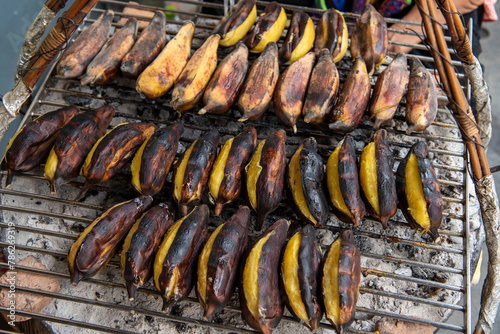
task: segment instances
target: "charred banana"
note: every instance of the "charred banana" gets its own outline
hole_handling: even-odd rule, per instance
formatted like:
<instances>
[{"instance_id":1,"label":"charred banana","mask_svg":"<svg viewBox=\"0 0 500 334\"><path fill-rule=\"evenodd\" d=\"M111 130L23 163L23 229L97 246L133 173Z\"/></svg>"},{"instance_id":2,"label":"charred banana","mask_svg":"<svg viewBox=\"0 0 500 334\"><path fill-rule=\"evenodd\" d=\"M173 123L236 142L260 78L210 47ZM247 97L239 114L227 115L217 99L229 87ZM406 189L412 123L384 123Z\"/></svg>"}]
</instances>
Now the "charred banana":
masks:
<instances>
[{"instance_id":1,"label":"charred banana","mask_svg":"<svg viewBox=\"0 0 500 334\"><path fill-rule=\"evenodd\" d=\"M292 17L289 29L284 41L279 51L279 60L285 64L290 64L301 58L311 49L315 39L315 33L314 24L309 15L302 11L294 11Z\"/></svg>"},{"instance_id":2,"label":"charred banana","mask_svg":"<svg viewBox=\"0 0 500 334\"><path fill-rule=\"evenodd\" d=\"M113 128L93 146L82 167L81 174L87 179L80 195L81 196L92 186L107 181L119 172L133 157L135 153L147 138L154 134L155 128L153 124L130 123L123 123Z\"/></svg>"},{"instance_id":3,"label":"charred banana","mask_svg":"<svg viewBox=\"0 0 500 334\"><path fill-rule=\"evenodd\" d=\"M285 148L286 134L284 130L280 130L261 141L257 147L249 163L245 168L246 176L246 186L247 194L251 207L257 214L257 221L256 230L260 230L267 216L270 212L274 211L281 201L283 193L286 164L286 155Z\"/></svg>"},{"instance_id":4,"label":"charred banana","mask_svg":"<svg viewBox=\"0 0 500 334\"><path fill-rule=\"evenodd\" d=\"M285 249L281 266L281 275L283 280L283 284L287 299L287 306L291 313L308 327L312 332L316 330L323 314L320 304L320 299L317 294L320 269L321 254L319 246L316 242L315 231L313 225L308 225L292 236L288 242Z\"/></svg>"},{"instance_id":5,"label":"charred banana","mask_svg":"<svg viewBox=\"0 0 500 334\"><path fill-rule=\"evenodd\" d=\"M285 219L281 219L274 224L262 235L258 238L250 249L246 253L242 262L241 279L242 282L239 290L240 302L242 309L242 315L246 322L253 328L263 333L270 333L278 324L281 319L283 312L283 305L280 294L279 285L279 259L281 251L284 245L289 226L289 222Z\"/></svg>"},{"instance_id":6,"label":"charred banana","mask_svg":"<svg viewBox=\"0 0 500 334\"><path fill-rule=\"evenodd\" d=\"M302 112L306 123L317 124L321 124L327 117L333 108L339 85L339 75L332 55L329 50L324 49L319 52L318 60L312 71L305 98Z\"/></svg>"},{"instance_id":7,"label":"charred banana","mask_svg":"<svg viewBox=\"0 0 500 334\"><path fill-rule=\"evenodd\" d=\"M207 226L209 218L209 210L206 205L202 205L193 209L188 215L177 221L174 225L169 228L159 248L154 261L154 282L155 286L160 292L163 299L163 307L162 311L168 313L174 304L188 296L195 282L196 269L197 259L202 247L206 240L208 235L208 231Z\"/></svg>"},{"instance_id":8,"label":"charred banana","mask_svg":"<svg viewBox=\"0 0 500 334\"><path fill-rule=\"evenodd\" d=\"M351 54L354 59L361 57L365 61L368 73L371 75L376 68L383 63L387 53L388 47L387 25L383 17L372 5L368 4L361 15L357 20L351 38Z\"/></svg>"},{"instance_id":9,"label":"charred banana","mask_svg":"<svg viewBox=\"0 0 500 334\"><path fill-rule=\"evenodd\" d=\"M81 280L92 277L96 274L109 262L116 252L121 244L122 240L136 220L147 210L152 203L152 198L148 196L142 196L116 205L109 209L98 217L81 233L70 249L68 256L68 263L71 283L75 285Z\"/></svg>"},{"instance_id":10,"label":"charred banana","mask_svg":"<svg viewBox=\"0 0 500 334\"><path fill-rule=\"evenodd\" d=\"M276 43L271 42L266 45L264 50L257 60L252 65L243 85L238 101L238 107L243 115L238 121L243 122L249 120L255 120L261 117L266 110L271 100L278 80L279 74L278 49Z\"/></svg>"},{"instance_id":11,"label":"charred banana","mask_svg":"<svg viewBox=\"0 0 500 334\"><path fill-rule=\"evenodd\" d=\"M161 11L156 11L151 22L143 31L130 51L126 54L121 63L121 71L126 77L135 78L153 61L163 48L166 42L166 19L165 14Z\"/></svg>"},{"instance_id":12,"label":"charred banana","mask_svg":"<svg viewBox=\"0 0 500 334\"><path fill-rule=\"evenodd\" d=\"M220 45L224 47L233 46L244 37L251 28L255 21L257 16L256 4L256 0L240 0L228 17L224 17L214 29L213 34L218 34L221 36Z\"/></svg>"},{"instance_id":13,"label":"charred banana","mask_svg":"<svg viewBox=\"0 0 500 334\"><path fill-rule=\"evenodd\" d=\"M152 63L139 75L136 84L136 90L141 94L151 99L155 99L164 95L172 88L190 58L191 52L191 45L195 27L194 23L190 21L182 26L174 38L169 41L165 47Z\"/></svg>"},{"instance_id":14,"label":"charred banana","mask_svg":"<svg viewBox=\"0 0 500 334\"><path fill-rule=\"evenodd\" d=\"M309 52L309 53L286 68L286 69L280 76L277 83L273 98L274 108L276 114L283 123L293 128L295 134L297 130L296 124L302 113L303 104L310 76L315 62L316 56L314 52Z\"/></svg>"},{"instance_id":15,"label":"charred banana","mask_svg":"<svg viewBox=\"0 0 500 334\"><path fill-rule=\"evenodd\" d=\"M409 77L409 73L407 69L407 60L405 54L398 54L384 71L380 74L374 87L370 103L369 114L376 130L381 126L389 122L393 117L398 108L399 104L405 93L408 85Z\"/></svg>"},{"instance_id":16,"label":"charred banana","mask_svg":"<svg viewBox=\"0 0 500 334\"><path fill-rule=\"evenodd\" d=\"M348 30L343 15L338 11L333 8L326 10L323 14L317 25L316 32L316 37L314 43L314 51L318 54L324 48L328 49L331 54L332 54L334 62L339 62L344 56L348 47Z\"/></svg>"},{"instance_id":17,"label":"charred banana","mask_svg":"<svg viewBox=\"0 0 500 334\"><path fill-rule=\"evenodd\" d=\"M172 94L172 107L179 112L194 108L203 95L205 88L208 84L217 66L217 50L219 43L220 35L211 35L197 51L193 55L183 70L175 84Z\"/></svg>"},{"instance_id":18,"label":"charred banana","mask_svg":"<svg viewBox=\"0 0 500 334\"><path fill-rule=\"evenodd\" d=\"M410 61L410 73L408 85L408 90L406 96L406 121L408 125L407 133L410 134L415 131L423 131L433 122L436 116L438 107L437 96L437 90L436 85L430 73L417 58L412 58Z\"/></svg>"},{"instance_id":19,"label":"charred banana","mask_svg":"<svg viewBox=\"0 0 500 334\"><path fill-rule=\"evenodd\" d=\"M180 211L182 215L186 215L190 207L196 205L200 200L208 180L211 169L216 157L219 138L219 134L217 130L213 129L204 133L199 139L195 140L176 162L172 179L173 183L173 197L179 206Z\"/></svg>"},{"instance_id":20,"label":"charred banana","mask_svg":"<svg viewBox=\"0 0 500 334\"><path fill-rule=\"evenodd\" d=\"M382 129L375 133L373 141L365 147L361 156L359 177L362 193L368 212L381 222L384 228L387 228L387 221L397 212L397 199L395 175L393 171L394 161L393 155L387 141L387 132Z\"/></svg>"},{"instance_id":21,"label":"charred banana","mask_svg":"<svg viewBox=\"0 0 500 334\"><path fill-rule=\"evenodd\" d=\"M248 229L250 221L250 209L246 206L241 206L235 214L213 232L203 248L198 260L196 294L204 310L204 319L211 320L212 316L220 312L228 302L234 291L239 264L241 257L247 246L248 233Z\"/></svg>"},{"instance_id":22,"label":"charred banana","mask_svg":"<svg viewBox=\"0 0 500 334\"><path fill-rule=\"evenodd\" d=\"M290 160L287 172L287 184L288 188L287 197L291 203L295 212L304 222L312 224L315 226L324 226L329 216L329 208L328 201L324 192L323 187L325 172L325 168L323 160L317 152L317 145L316 141L312 136L304 140Z\"/></svg>"},{"instance_id":23,"label":"charred banana","mask_svg":"<svg viewBox=\"0 0 500 334\"><path fill-rule=\"evenodd\" d=\"M120 75L120 63L133 46L135 41L138 27L137 19L131 17L123 27L114 34L103 47L97 55L87 67L86 74L81 80L81 84L85 85L89 84L94 85L102 85L110 83Z\"/></svg>"},{"instance_id":24,"label":"charred banana","mask_svg":"<svg viewBox=\"0 0 500 334\"><path fill-rule=\"evenodd\" d=\"M120 257L122 272L130 300L134 300L137 289L141 287L151 276L153 267L154 257L160 245L163 236L166 232L173 224L175 220L175 209L171 203L160 203L149 210L140 217L130 229L124 241L123 248Z\"/></svg>"},{"instance_id":25,"label":"charred banana","mask_svg":"<svg viewBox=\"0 0 500 334\"><path fill-rule=\"evenodd\" d=\"M174 160L180 137L183 131L183 125L178 122L164 129L158 129L152 136L145 140L135 155L131 165L132 177L132 184L137 191L143 195L148 195L153 196L161 190L164 184L167 175Z\"/></svg>"},{"instance_id":26,"label":"charred banana","mask_svg":"<svg viewBox=\"0 0 500 334\"><path fill-rule=\"evenodd\" d=\"M256 146L257 134L255 128L247 128L241 133L227 141L222 148L214 164L209 181L209 195L212 202L216 204L215 211L215 216L219 216L224 205L230 203L239 197L242 186L243 171L245 166L248 162Z\"/></svg>"},{"instance_id":27,"label":"charred banana","mask_svg":"<svg viewBox=\"0 0 500 334\"><path fill-rule=\"evenodd\" d=\"M228 111L235 101L242 86L248 69L248 49L245 44L239 43L233 51L229 55L224 58L217 68L204 93L203 100L204 107L197 114L211 113L220 114Z\"/></svg>"},{"instance_id":28,"label":"charred banana","mask_svg":"<svg viewBox=\"0 0 500 334\"><path fill-rule=\"evenodd\" d=\"M114 15L113 10L108 10L100 16L101 17L90 26L85 29L74 41L63 54L57 66L56 73L65 78L76 78L84 74L88 65L99 52L108 39L109 32Z\"/></svg>"},{"instance_id":29,"label":"charred banana","mask_svg":"<svg viewBox=\"0 0 500 334\"><path fill-rule=\"evenodd\" d=\"M353 138L347 134L330 156L327 163L327 183L330 199L333 205L334 211L338 218L345 222L354 224L354 226L360 225L362 219L365 213L365 207L361 198L357 164Z\"/></svg>"},{"instance_id":30,"label":"charred banana","mask_svg":"<svg viewBox=\"0 0 500 334\"><path fill-rule=\"evenodd\" d=\"M50 153L45 165L45 177L50 183L51 193L56 193L57 187L63 183L78 176L82 165L94 144L105 134L115 112L114 108L110 106L105 106L76 115L61 130Z\"/></svg>"},{"instance_id":31,"label":"charred banana","mask_svg":"<svg viewBox=\"0 0 500 334\"><path fill-rule=\"evenodd\" d=\"M74 106L70 106L53 111L42 115L26 125L11 138L7 146L4 157L8 173L6 181L6 187L10 186L14 172L24 172L33 169L46 160L49 153L56 139L61 128L65 126L78 112L78 108Z\"/></svg>"},{"instance_id":32,"label":"charred banana","mask_svg":"<svg viewBox=\"0 0 500 334\"><path fill-rule=\"evenodd\" d=\"M430 160L426 157L428 148L424 142L418 142L412 146L405 159L400 164L397 171L396 180L397 190L400 208L409 224L415 229L419 229L430 235L436 240L439 236L438 232L442 219L443 202L440 190L440 185L433 167Z\"/></svg>"},{"instance_id":33,"label":"charred banana","mask_svg":"<svg viewBox=\"0 0 500 334\"><path fill-rule=\"evenodd\" d=\"M273 1L266 6L263 14L258 17L256 23L245 38L244 41L252 53L259 53L264 50L268 43L275 42L279 40L286 25L287 17L285 11L277 2Z\"/></svg>"},{"instance_id":34,"label":"charred banana","mask_svg":"<svg viewBox=\"0 0 500 334\"><path fill-rule=\"evenodd\" d=\"M370 98L370 83L366 67L362 57L355 60L354 66L345 81L336 103L333 109L333 114L329 128L334 131L345 133L351 132L357 128L366 109ZM352 93L356 91L356 95Z\"/></svg>"},{"instance_id":35,"label":"charred banana","mask_svg":"<svg viewBox=\"0 0 500 334\"><path fill-rule=\"evenodd\" d=\"M349 325L354 318L359 290L361 273L360 254L355 244L354 235L352 230L344 230L339 238L331 245L324 263L322 273L322 291L325 308L325 316L336 328L338 333L343 333L343 329Z\"/></svg>"}]
</instances>

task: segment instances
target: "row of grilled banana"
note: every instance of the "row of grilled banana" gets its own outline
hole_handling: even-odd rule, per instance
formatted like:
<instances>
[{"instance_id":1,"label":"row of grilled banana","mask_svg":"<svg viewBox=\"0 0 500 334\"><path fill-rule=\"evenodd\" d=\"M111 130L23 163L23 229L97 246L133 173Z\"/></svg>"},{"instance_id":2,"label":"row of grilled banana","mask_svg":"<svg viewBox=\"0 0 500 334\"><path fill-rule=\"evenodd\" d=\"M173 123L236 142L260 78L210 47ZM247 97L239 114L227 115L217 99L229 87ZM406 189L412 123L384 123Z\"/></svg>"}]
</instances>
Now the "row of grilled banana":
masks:
<instances>
[{"instance_id":1,"label":"row of grilled banana","mask_svg":"<svg viewBox=\"0 0 500 334\"><path fill-rule=\"evenodd\" d=\"M174 304L186 298L194 286L199 300L204 310L204 318L209 320L223 309L233 294L237 279L240 275L240 301L243 317L249 325L263 333L270 333L279 322L283 313L282 288L286 297L286 304L294 316L312 330L317 329L324 312L328 320L339 329L350 324L354 316L360 281L360 255L355 245L352 231L346 229L331 246L323 261L313 226L308 225L293 235L285 246L289 222L284 219L277 221L248 248L248 229L250 221L250 209L242 205L235 214L208 236L209 209L206 205L197 206L187 216L175 221L175 208L169 203L161 203L151 208L152 200L151 196L143 196L114 206L102 214L84 230L73 244L67 256L71 282L76 285L82 279L93 277L111 260L123 242L120 258L122 273L130 299L135 299L137 289L141 287L152 277L156 288L160 291L163 301L163 311L168 312ZM278 265L283 251L281 270Z\"/></svg>"},{"instance_id":2,"label":"row of grilled banana","mask_svg":"<svg viewBox=\"0 0 500 334\"><path fill-rule=\"evenodd\" d=\"M442 215L442 199L435 172L426 156L427 146L422 142L415 144L399 166L396 179L393 172L394 161L385 130L378 130L374 136L374 141L366 146L360 158L359 175L353 138L347 134L329 157L325 168L322 157L318 153L315 139L311 137L304 140L288 163L285 151L286 133L281 129L258 143L255 128L248 128L236 136L226 141L217 156L219 133L214 129L207 131L184 151L173 167L172 195L183 215L199 203L208 183L210 199L215 206L215 215L219 215L224 205L238 199L245 181L247 199L257 214L257 230L261 229L268 214L276 209L282 199L285 184L288 192L287 198L298 216L305 222L322 227L329 218L329 203L323 186L326 180L329 196L335 214L343 221L359 226L365 214L365 208L386 227L388 221L396 212L398 192L400 208L411 225L429 233L436 239ZM76 115L78 109L74 107L63 108L43 115L28 124L13 137L6 150L5 158L9 172L7 182L9 186L14 172L31 170L46 159L45 176L50 182L53 193L60 184L78 176L79 170L86 179L82 194L91 187L111 179L132 159L132 186L143 195L154 195L162 189L176 153L183 126L177 123L162 129L155 129L154 124L132 123L121 123L102 136L114 113L113 107L105 106Z\"/></svg>"}]
</instances>

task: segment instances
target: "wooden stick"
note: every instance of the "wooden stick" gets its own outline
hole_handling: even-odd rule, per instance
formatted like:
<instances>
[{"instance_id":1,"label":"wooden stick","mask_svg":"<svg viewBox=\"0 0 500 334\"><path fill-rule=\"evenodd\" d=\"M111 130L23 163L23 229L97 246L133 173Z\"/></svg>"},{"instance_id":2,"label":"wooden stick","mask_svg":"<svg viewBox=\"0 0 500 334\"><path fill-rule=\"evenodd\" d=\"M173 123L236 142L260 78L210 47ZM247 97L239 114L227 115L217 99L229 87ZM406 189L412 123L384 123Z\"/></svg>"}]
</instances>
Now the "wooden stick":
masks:
<instances>
[{"instance_id":1,"label":"wooden stick","mask_svg":"<svg viewBox=\"0 0 500 334\"><path fill-rule=\"evenodd\" d=\"M27 66L23 79L28 88L32 89L44 72L46 68L50 63L74 30L76 29L81 22L98 1L99 0L76 0L73 4L49 33L42 42L37 53L39 55L34 57Z\"/></svg>"},{"instance_id":2,"label":"wooden stick","mask_svg":"<svg viewBox=\"0 0 500 334\"><path fill-rule=\"evenodd\" d=\"M45 4L50 10L56 14L64 7L68 0L47 0Z\"/></svg>"}]
</instances>

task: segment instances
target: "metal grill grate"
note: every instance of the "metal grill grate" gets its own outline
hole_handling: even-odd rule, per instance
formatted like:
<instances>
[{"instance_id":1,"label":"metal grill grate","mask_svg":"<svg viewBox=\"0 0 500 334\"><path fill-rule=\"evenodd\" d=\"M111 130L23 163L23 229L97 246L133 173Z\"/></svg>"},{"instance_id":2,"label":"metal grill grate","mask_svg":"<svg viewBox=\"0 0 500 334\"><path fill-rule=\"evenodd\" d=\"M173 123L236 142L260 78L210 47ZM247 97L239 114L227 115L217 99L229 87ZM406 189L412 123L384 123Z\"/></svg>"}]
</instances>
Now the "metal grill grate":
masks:
<instances>
[{"instance_id":1,"label":"metal grill grate","mask_svg":"<svg viewBox=\"0 0 500 334\"><path fill-rule=\"evenodd\" d=\"M397 165L415 141L424 140L428 143L442 188L444 203L444 222L439 232L443 237L439 244L433 243L411 230L400 212L390 221L388 231L383 231L378 223L369 217L354 231L361 250L363 276L356 322L348 331L366 333L371 331L360 330L369 317L387 317L430 325L437 328L467 333L471 331L470 299L471 259L478 246L470 243L470 194L473 188L469 186L466 154L459 130L447 109L440 108L435 122L425 133L406 136L402 106L396 115L393 127L387 128L390 145L394 152ZM68 191L56 196L48 194L48 186L40 168L15 177L11 190L0 187L2 218L0 229L5 231L13 220L16 226L16 247L18 259L30 254L56 265L46 270L17 266L15 270L41 274L57 278L69 286L69 274L64 266L69 248L57 248L49 241L58 239L69 245L104 207L91 201L75 202L64 195L80 189L83 183L76 181L63 188ZM67 80L55 77L52 67L24 118L23 124L32 116L72 104L84 110L106 104L112 104L117 111L112 125L126 119L168 124L174 121L182 121L186 130L181 140L184 148L210 126L218 128L222 140L237 134L246 126L256 126L259 140L283 126L270 110L263 118L245 125L237 123L234 109L223 115L197 115L196 111L185 112L180 120L169 104L169 95L156 100L142 99L135 90L133 81L122 78L105 87L80 87L78 80ZM86 305L88 313L109 311L109 323L83 321L56 311L37 314L18 311L17 315L33 317L51 323L113 333L135 333L115 326L113 319L126 319L136 315L151 317L155 320L232 332L253 332L240 320L209 323L201 319L201 306L196 316L176 315L165 315L156 308L138 307L132 302L118 303L115 299L95 298L75 293L71 287L58 293L30 290L33 294L50 297L68 307ZM123 12L125 6L147 10L162 10L188 16L197 24L192 47L199 47L221 16L173 11L148 6L125 4L121 1L100 0L102 6L113 6L117 18L131 17ZM343 136L300 122L298 134L294 135L287 129L287 156L291 156L303 137L316 136L320 153L326 158ZM104 197L108 203L118 203L120 198L133 196L129 184L130 172L117 176L118 181L106 183L96 188L94 197ZM80 283L92 289L103 287L125 292L118 268L118 262L115 258L106 268L107 275L102 274ZM368 301L386 301L393 304L416 305L438 314L437 320L407 312L367 306ZM357 130L353 132L358 155L374 133L371 124L365 116ZM433 273L432 277L404 274L383 269L395 265ZM368 282L376 277L382 279L390 286L415 286L415 291L381 288L376 284L369 286ZM336 234L345 225L332 217L322 236ZM462 325L447 324L445 320L453 310L464 314ZM293 326L295 332L306 331L286 312L280 326ZM78 31L95 21L104 11L103 7L93 9ZM285 217L293 219L293 214L285 205L281 205L271 218ZM181 22L168 19L167 34L175 34ZM342 79L352 65L349 60L343 60L338 67ZM146 298L159 295L150 285L138 290ZM320 10L283 5L289 16L294 8L311 13L321 13ZM225 315L233 314L240 319L237 301L225 309ZM426 259L430 256L442 256L452 261L435 263ZM383 248L399 247L401 251L395 255L386 253ZM204 2L202 7L224 9L224 5ZM180 304L197 306L197 300L192 297ZM10 245L3 234L0 247L6 248ZM224 219L211 218L212 229ZM345 14L347 25L354 25L347 19L358 17L353 14ZM24 242L31 239L49 240L48 243ZM57 224L73 226L69 229L59 230ZM426 61L433 62L432 57L414 56ZM33 218L47 221L51 224L33 222ZM421 49L425 46L397 43ZM324 320L320 327L332 329ZM0 268L8 268L8 263L0 262ZM178 1L189 4L200 4L195 1ZM404 22L388 18L388 23ZM8 313L9 309L0 307L0 312ZM366 244L380 246L371 250ZM220 50L219 59L228 51ZM380 268L372 263L381 263L385 265ZM1 170L0 174L3 180L6 172ZM0 284L0 288L8 289L8 285ZM258 2L261 11L265 2ZM16 291L27 291L19 286ZM408 34L405 30L393 32Z\"/></svg>"}]
</instances>

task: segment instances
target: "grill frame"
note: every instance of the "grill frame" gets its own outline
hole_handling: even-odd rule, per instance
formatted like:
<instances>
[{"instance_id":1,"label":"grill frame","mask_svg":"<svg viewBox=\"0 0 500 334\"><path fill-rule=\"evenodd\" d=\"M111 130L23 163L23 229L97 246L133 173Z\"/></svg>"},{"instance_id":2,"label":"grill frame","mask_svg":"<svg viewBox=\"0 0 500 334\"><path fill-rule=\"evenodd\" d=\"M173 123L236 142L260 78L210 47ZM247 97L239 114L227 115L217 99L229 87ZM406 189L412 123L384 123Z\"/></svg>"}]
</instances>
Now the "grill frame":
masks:
<instances>
[{"instance_id":1,"label":"grill frame","mask_svg":"<svg viewBox=\"0 0 500 334\"><path fill-rule=\"evenodd\" d=\"M400 279L436 287L463 292L462 305L457 305L433 301L418 297L402 296L364 287L359 292L422 303L426 303L433 306L446 308L450 311L463 311L464 319L463 326L450 325L443 322L436 322L383 311L375 311L362 307L356 309L361 313L370 314L427 324L440 328L467 333L471 332L471 318L470 297L471 267L470 222L469 211L470 201L469 197L473 189L467 167L467 155L464 146L463 153L450 152L440 149L430 149L435 154L447 154L462 158L463 168L442 166L436 167L463 173L463 179L460 183L453 180L440 179L440 184L463 187L463 199L445 198L446 202L459 203L463 208L463 215L444 215L452 219L461 220L463 224L462 233L440 230L445 235L455 237L462 237L463 249L453 249L420 241L410 240L397 240L401 243L418 247L423 247L463 255L463 269L440 267L411 260L396 258L392 259L381 255L361 252L361 256L374 258L381 257L385 260L416 265L462 275L464 283L460 287L414 278L405 278L399 275L392 274L394 279ZM132 311L142 313L180 323L207 326L225 331L238 332L253 332L246 327L240 328L170 315L165 315L159 311L149 310L143 310L127 305L112 305L123 311ZM55 79L53 73L56 65L52 65L47 76L41 85L32 103L24 116L19 129L28 121L29 117L37 114L36 110L42 105L63 106L46 99L48 92L65 94L69 92L50 85L50 81ZM30 316L48 322L60 323L94 330L125 333L124 331L85 323L73 320L40 314L18 311L17 314ZM11 206L0 204L0 210L47 215L54 218L59 218L86 223L90 223L93 219L74 217L69 217L58 214L43 212L37 210ZM45 201L56 201L74 205L73 201L41 195L35 192L25 192L13 191L3 188L3 182L0 191L1 196L7 195L35 197ZM77 234L71 236L48 230L16 226L18 231L24 233L41 233L58 237L71 238L76 238ZM40 254L47 254L58 257L65 256L65 253L45 250L23 245L15 245L20 250ZM69 276L65 273L61 273L28 268L16 267L16 270L21 270L53 276L67 280ZM94 13L101 14L103 10L94 8L82 23L73 37L80 33L83 27L95 21L89 17ZM427 140L444 140L452 142L461 142L459 138L441 138L437 136L416 135ZM104 304L97 306L110 307L109 303L79 298L75 298L75 302L95 304ZM66 295L31 290L30 292L55 298L68 299ZM153 10L158 9L168 12L172 11L155 7L139 5L126 5L130 7ZM124 285L92 278L90 282L103 285ZM101 0L101 4L117 5L124 6L123 2L112 0ZM373 232L357 231L355 235L370 236L382 239L381 235L372 236ZM365 273L376 274L391 277L388 273L371 270L367 271L363 268ZM38 179L44 179L39 173L35 174L27 173L22 176ZM293 9L305 9L297 6L283 5L289 15ZM86 204L79 203L80 206L102 211L103 207L98 207ZM205 4L206 7L222 8L227 9L224 5L210 4ZM470 99L470 86L467 82L464 88ZM414 24L404 21L392 19L387 19L388 23L400 22ZM323 11L306 8L308 13L319 13ZM0 247L6 248L9 244L5 240L0 242ZM358 15L344 13L346 18L356 18ZM432 58L416 56L422 60L434 62ZM295 321L291 316L287 315L282 321ZM0 224L0 228L7 228L8 224L3 220ZM8 268L8 264L0 261L0 268ZM187 303L198 303L194 298L188 298ZM128 17L120 12L115 12L115 16ZM323 321L321 328L332 328ZM454 126L437 122L435 126ZM0 307L0 312L8 312L8 309ZM6 172L1 171L0 175L3 180ZM339 227L328 227L334 231L338 231ZM239 312L232 306L227 310ZM196 2L188 0L177 2L192 3ZM446 108L438 112L450 113ZM159 295L154 291L149 289L148 293ZM259 1L257 4L261 6L267 4ZM469 37L472 37L469 21ZM371 218L365 218L365 221L375 221ZM460 62L454 62L455 66L460 66ZM401 145L403 149L411 145ZM108 265L114 266L117 262L113 262ZM0 288L6 288L5 285L0 284ZM100 98L95 95L88 98ZM332 149L332 147L323 147L323 149ZM128 117L130 118L141 119L141 117ZM347 70L339 67L339 71ZM88 109L81 106L81 110ZM254 121L248 125L255 125ZM204 16L195 15L195 18ZM115 27L121 26L114 23ZM187 14L178 11L179 14ZM175 23L167 20L167 23ZM441 101L446 98L440 97ZM187 143L189 139L184 138ZM401 43L410 46L414 45ZM24 290L18 287L19 291Z\"/></svg>"}]
</instances>

